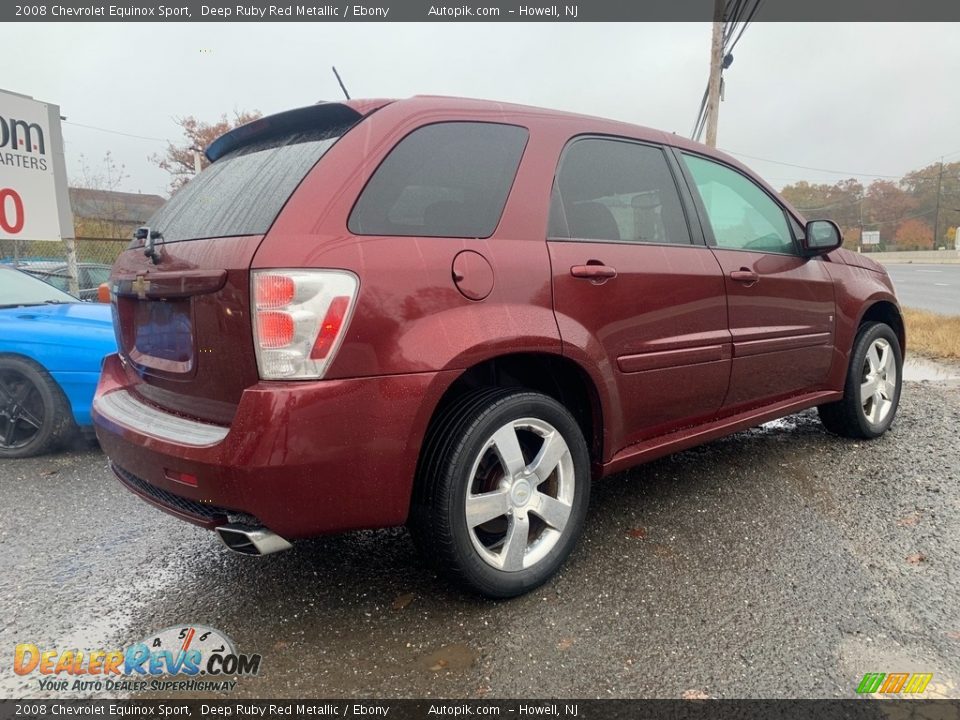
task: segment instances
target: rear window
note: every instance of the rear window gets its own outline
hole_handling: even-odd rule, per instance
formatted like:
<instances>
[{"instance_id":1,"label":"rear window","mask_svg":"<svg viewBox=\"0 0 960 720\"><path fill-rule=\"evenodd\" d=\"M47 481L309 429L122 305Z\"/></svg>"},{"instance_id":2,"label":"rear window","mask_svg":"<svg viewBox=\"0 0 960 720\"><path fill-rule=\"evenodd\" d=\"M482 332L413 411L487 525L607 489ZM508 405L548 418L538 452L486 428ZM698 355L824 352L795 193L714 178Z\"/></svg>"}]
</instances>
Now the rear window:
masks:
<instances>
[{"instance_id":1,"label":"rear window","mask_svg":"<svg viewBox=\"0 0 960 720\"><path fill-rule=\"evenodd\" d=\"M498 224L528 137L527 129L510 125L473 122L447 122L419 128L399 142L378 168L361 194L349 218L348 227L353 234L444 237L490 237Z\"/></svg>"},{"instance_id":2,"label":"rear window","mask_svg":"<svg viewBox=\"0 0 960 720\"><path fill-rule=\"evenodd\" d=\"M205 238L262 234L267 232L284 204L309 171L345 131L346 127L328 128L322 130L298 132L262 140L236 149L219 159L179 190L147 223L150 228L161 232L165 242Z\"/></svg>"}]
</instances>

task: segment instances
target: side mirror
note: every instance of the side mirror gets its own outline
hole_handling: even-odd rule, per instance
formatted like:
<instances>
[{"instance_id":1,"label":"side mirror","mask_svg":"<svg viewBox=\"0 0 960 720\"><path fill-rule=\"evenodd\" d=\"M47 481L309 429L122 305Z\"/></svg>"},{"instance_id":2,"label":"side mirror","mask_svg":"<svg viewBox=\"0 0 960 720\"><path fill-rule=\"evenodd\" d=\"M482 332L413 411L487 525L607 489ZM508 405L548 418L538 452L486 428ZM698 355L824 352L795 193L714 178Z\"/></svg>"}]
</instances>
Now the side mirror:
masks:
<instances>
[{"instance_id":1,"label":"side mirror","mask_svg":"<svg viewBox=\"0 0 960 720\"><path fill-rule=\"evenodd\" d=\"M800 240L804 256L810 257L825 254L840 247L843 241L842 234L837 224L829 220L817 220L808 222L805 228L805 237Z\"/></svg>"}]
</instances>

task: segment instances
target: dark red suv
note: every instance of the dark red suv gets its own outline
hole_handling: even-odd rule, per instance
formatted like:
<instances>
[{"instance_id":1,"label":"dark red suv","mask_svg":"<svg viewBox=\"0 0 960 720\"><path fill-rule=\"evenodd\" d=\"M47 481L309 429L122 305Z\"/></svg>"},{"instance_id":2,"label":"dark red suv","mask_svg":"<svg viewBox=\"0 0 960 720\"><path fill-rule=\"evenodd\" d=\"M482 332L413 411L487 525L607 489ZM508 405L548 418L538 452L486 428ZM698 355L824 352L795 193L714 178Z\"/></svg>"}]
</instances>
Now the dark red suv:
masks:
<instances>
[{"instance_id":1,"label":"dark red suv","mask_svg":"<svg viewBox=\"0 0 960 720\"><path fill-rule=\"evenodd\" d=\"M122 484L165 511L217 531L229 548L256 556L289 547L289 541L325 533L408 524L424 553L469 587L489 596L515 596L544 582L564 562L582 531L592 479L806 408L816 407L829 431L866 439L882 434L894 419L900 392L905 331L891 282L879 264L840 248L840 232L830 221L807 222L767 185L727 155L670 134L611 121L495 102L420 97L320 104L267 117L225 134L206 151L213 164L172 197L116 263L110 282L120 351L105 362L94 410L99 438Z\"/></svg>"}]
</instances>

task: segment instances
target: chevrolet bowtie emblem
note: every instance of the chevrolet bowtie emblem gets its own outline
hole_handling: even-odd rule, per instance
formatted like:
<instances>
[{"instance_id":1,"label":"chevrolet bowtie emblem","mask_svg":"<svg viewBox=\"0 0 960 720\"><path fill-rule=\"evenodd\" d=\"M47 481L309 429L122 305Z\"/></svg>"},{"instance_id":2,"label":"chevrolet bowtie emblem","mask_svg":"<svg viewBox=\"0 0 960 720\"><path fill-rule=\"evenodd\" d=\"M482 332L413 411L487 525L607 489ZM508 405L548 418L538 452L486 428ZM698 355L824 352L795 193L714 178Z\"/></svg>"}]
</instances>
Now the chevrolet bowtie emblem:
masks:
<instances>
[{"instance_id":1,"label":"chevrolet bowtie emblem","mask_svg":"<svg viewBox=\"0 0 960 720\"><path fill-rule=\"evenodd\" d=\"M146 294L150 287L150 282L144 275L138 275L135 280L131 284L131 288L136 294L139 299L142 300L146 298Z\"/></svg>"}]
</instances>

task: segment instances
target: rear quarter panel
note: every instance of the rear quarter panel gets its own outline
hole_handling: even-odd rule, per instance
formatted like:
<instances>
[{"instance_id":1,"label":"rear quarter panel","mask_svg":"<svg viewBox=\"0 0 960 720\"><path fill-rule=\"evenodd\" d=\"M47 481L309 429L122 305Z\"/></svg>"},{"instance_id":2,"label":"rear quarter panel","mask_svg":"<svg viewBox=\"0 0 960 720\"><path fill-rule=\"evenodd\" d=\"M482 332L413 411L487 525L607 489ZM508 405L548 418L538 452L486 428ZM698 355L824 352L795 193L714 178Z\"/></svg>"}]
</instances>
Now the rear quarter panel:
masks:
<instances>
[{"instance_id":1,"label":"rear quarter panel","mask_svg":"<svg viewBox=\"0 0 960 720\"><path fill-rule=\"evenodd\" d=\"M560 340L552 307L550 263L544 236L554 158L549 143L533 126L532 118L514 110L437 110L430 103L414 100L383 107L342 138L312 171L296 191L257 251L252 268L289 267L340 268L353 271L361 280L356 310L328 378L337 378L462 369L493 356L513 352L561 352ZM531 133L501 220L492 237L486 239L419 237L353 236L346 225L356 199L385 156L403 137L424 124L453 121L494 122L524 126ZM489 261L494 273L493 289L483 301L468 300L456 289L452 273L453 258L463 249L477 252Z\"/></svg>"}]
</instances>

